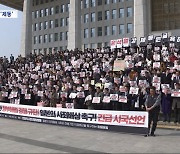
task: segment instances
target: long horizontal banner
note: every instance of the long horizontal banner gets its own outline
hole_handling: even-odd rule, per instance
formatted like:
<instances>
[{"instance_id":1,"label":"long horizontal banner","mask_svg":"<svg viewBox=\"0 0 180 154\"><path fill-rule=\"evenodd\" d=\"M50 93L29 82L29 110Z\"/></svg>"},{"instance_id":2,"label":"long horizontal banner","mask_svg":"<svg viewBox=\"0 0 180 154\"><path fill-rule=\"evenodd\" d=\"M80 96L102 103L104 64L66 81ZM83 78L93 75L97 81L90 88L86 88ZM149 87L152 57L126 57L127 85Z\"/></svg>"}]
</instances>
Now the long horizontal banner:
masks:
<instances>
[{"instance_id":1,"label":"long horizontal banner","mask_svg":"<svg viewBox=\"0 0 180 154\"><path fill-rule=\"evenodd\" d=\"M140 37L140 38L139 42L140 41L139 45L140 47L144 47L148 45L146 44L155 44L155 46L162 46L162 44L166 44L169 43L174 44L179 47L180 47L180 36L172 36L168 37L168 33L162 33L162 36L159 36L149 35L146 37ZM115 40L112 40L110 41L111 49L126 47L136 47L138 46L137 42L137 38L135 37L131 38L127 38L128 37L124 38L120 38Z\"/></svg>"},{"instance_id":2,"label":"long horizontal banner","mask_svg":"<svg viewBox=\"0 0 180 154\"><path fill-rule=\"evenodd\" d=\"M94 110L87 110L75 109L55 108L32 106L20 105L12 104L0 103L0 115L1 117L5 117L22 120L40 122L45 123L42 121L46 120L51 121L59 121L63 125L64 122L69 122L82 124L89 125L87 124L98 125L100 126L96 127L100 129L104 128L106 129L119 131L123 129L119 128L121 127L128 128L129 132L132 133L146 133L148 126L148 112L138 112L132 111L134 112L122 111L116 111ZM40 120L32 120L32 118L38 119ZM111 127L116 127L116 129L115 129ZM47 122L50 123L52 122ZM137 130L138 132L135 131Z\"/></svg>"}]
</instances>

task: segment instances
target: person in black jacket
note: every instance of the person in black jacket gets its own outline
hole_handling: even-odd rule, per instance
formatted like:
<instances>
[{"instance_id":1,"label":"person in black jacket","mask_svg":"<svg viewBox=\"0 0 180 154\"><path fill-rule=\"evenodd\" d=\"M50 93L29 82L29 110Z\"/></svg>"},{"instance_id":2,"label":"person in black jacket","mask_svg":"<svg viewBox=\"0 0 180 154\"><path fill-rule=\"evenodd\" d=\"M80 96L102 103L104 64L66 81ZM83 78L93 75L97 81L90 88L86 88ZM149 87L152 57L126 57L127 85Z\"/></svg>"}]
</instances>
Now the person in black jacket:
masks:
<instances>
[{"instance_id":1,"label":"person in black jacket","mask_svg":"<svg viewBox=\"0 0 180 154\"><path fill-rule=\"evenodd\" d=\"M170 70L168 67L165 73L162 73L161 78L161 83L164 84L170 84L171 86L171 83L172 79L171 81L172 74L171 76Z\"/></svg>"},{"instance_id":2,"label":"person in black jacket","mask_svg":"<svg viewBox=\"0 0 180 154\"><path fill-rule=\"evenodd\" d=\"M122 111L129 111L131 107L131 95L129 93L129 89L130 91L129 85L126 85L125 88L125 92L121 92L120 95L128 97L127 98L127 103L122 103Z\"/></svg>"},{"instance_id":3,"label":"person in black jacket","mask_svg":"<svg viewBox=\"0 0 180 154\"><path fill-rule=\"evenodd\" d=\"M148 130L148 134L144 136L146 137L150 135L153 136L155 136L154 132L155 132L157 124L160 108L161 99L161 95L156 94L156 88L152 86L151 88L150 86L150 93L151 94L147 95L145 103L146 112L147 110L149 113L149 119ZM153 120L152 130L151 128L151 132L150 134L150 129L151 123Z\"/></svg>"},{"instance_id":4,"label":"person in black jacket","mask_svg":"<svg viewBox=\"0 0 180 154\"><path fill-rule=\"evenodd\" d=\"M91 95L89 96L91 96L91 100L85 101L85 105L88 107L86 108L91 110L95 108L94 107L92 103L92 98L94 97L95 93L95 91L94 86L89 86L87 96Z\"/></svg>"}]
</instances>

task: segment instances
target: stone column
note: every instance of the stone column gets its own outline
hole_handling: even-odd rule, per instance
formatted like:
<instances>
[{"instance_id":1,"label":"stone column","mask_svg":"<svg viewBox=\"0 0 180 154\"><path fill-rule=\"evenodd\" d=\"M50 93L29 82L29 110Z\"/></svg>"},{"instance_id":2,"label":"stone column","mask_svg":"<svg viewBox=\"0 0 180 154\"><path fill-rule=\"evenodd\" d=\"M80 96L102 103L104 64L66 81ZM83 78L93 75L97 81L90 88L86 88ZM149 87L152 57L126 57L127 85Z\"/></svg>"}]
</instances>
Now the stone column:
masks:
<instances>
[{"instance_id":1,"label":"stone column","mask_svg":"<svg viewBox=\"0 0 180 154\"><path fill-rule=\"evenodd\" d=\"M70 4L69 17L69 25L68 42L68 48L69 50L77 48L81 49L81 0L70 0Z\"/></svg>"},{"instance_id":2,"label":"stone column","mask_svg":"<svg viewBox=\"0 0 180 154\"><path fill-rule=\"evenodd\" d=\"M24 57L28 55L32 52L32 0L24 0L23 11L22 29L21 36L21 49L20 53L22 57Z\"/></svg>"},{"instance_id":3,"label":"stone column","mask_svg":"<svg viewBox=\"0 0 180 154\"><path fill-rule=\"evenodd\" d=\"M139 38L145 36L147 36L150 32L150 27L151 27L150 23L151 19L150 12L150 0L134 0L134 36L137 37L139 43Z\"/></svg>"}]
</instances>

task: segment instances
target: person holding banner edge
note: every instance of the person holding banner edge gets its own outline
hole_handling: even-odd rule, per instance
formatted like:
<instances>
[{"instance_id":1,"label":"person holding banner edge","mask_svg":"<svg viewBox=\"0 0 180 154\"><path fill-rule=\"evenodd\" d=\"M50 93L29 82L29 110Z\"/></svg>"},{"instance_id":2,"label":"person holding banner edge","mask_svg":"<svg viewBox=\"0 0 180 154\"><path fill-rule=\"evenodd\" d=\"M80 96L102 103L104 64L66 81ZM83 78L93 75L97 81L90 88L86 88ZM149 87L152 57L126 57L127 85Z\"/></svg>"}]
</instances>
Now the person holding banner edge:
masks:
<instances>
[{"instance_id":1,"label":"person holding banner edge","mask_svg":"<svg viewBox=\"0 0 180 154\"><path fill-rule=\"evenodd\" d=\"M156 129L158 118L160 110L161 96L161 94L157 95L159 94L156 94L156 89L153 85L151 88L150 86L150 93L146 98L145 105L146 111L150 112L149 113L149 117L148 130L148 134L144 135L146 136L144 137L153 136L155 137L155 133L154 135ZM153 124L151 130L151 134L150 131L151 123L153 120Z\"/></svg>"}]
</instances>

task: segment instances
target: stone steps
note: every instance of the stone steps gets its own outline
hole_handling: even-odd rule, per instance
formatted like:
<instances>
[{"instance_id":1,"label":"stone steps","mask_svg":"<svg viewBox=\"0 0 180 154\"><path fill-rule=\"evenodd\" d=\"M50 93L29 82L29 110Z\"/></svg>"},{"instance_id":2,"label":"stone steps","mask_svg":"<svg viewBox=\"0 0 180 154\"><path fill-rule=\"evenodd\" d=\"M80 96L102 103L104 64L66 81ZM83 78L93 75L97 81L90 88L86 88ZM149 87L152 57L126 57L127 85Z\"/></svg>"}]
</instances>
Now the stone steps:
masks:
<instances>
[{"instance_id":1,"label":"stone steps","mask_svg":"<svg viewBox=\"0 0 180 154\"><path fill-rule=\"evenodd\" d=\"M157 128L167 129L180 130L180 124L176 124L173 122L167 123L169 122L158 121Z\"/></svg>"}]
</instances>

